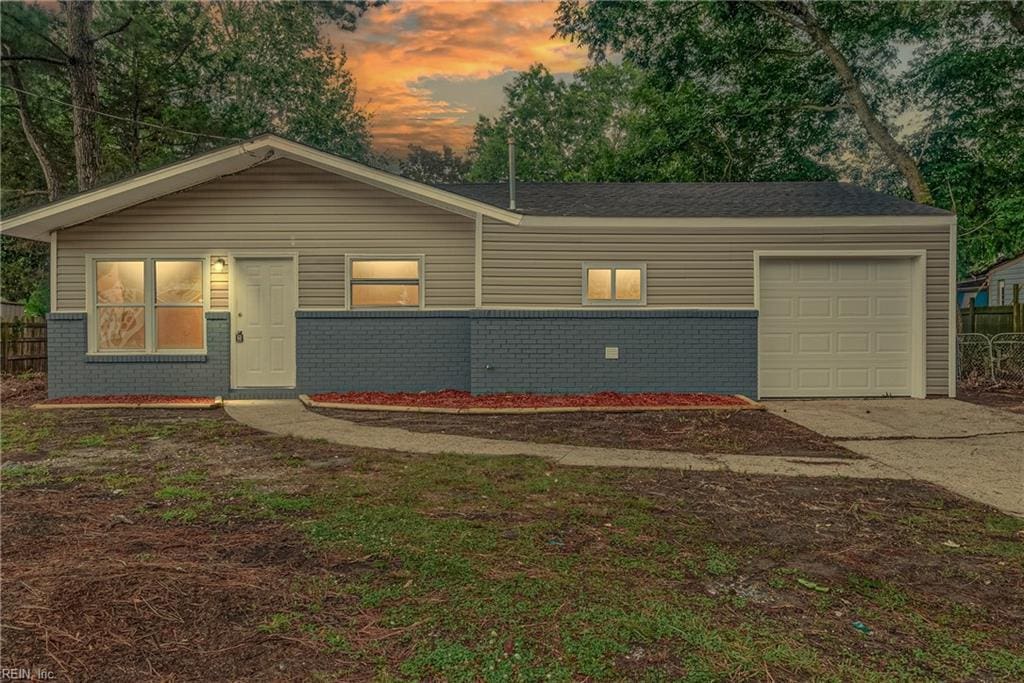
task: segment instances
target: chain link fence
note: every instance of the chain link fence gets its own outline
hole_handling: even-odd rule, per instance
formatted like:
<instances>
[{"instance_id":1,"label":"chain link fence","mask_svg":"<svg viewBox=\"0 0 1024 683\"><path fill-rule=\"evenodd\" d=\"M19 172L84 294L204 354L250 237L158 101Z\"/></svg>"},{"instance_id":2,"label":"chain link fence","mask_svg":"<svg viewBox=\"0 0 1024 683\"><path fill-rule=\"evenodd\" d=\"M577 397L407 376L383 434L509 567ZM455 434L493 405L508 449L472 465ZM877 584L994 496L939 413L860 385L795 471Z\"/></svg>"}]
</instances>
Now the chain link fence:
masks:
<instances>
[{"instance_id":1,"label":"chain link fence","mask_svg":"<svg viewBox=\"0 0 1024 683\"><path fill-rule=\"evenodd\" d=\"M978 333L957 334L957 382L964 386L990 386L995 385L1024 386L1024 333L1003 333L990 336Z\"/></svg>"}]
</instances>

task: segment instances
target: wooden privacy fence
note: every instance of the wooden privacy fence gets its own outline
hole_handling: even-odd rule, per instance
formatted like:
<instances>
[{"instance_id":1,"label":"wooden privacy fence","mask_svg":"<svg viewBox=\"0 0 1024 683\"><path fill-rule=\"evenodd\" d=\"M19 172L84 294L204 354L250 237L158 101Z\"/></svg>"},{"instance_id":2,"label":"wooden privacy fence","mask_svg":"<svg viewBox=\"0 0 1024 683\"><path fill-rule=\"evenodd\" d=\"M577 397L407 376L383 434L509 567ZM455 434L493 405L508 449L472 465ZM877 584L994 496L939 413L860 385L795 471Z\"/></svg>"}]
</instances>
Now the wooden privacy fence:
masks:
<instances>
[{"instance_id":1,"label":"wooden privacy fence","mask_svg":"<svg viewBox=\"0 0 1024 683\"><path fill-rule=\"evenodd\" d=\"M1013 291L1013 303L1009 305L999 306L976 307L973 300L968 308L961 309L960 332L964 334L977 333L991 335L1006 333L1024 333L1024 305L1020 300L1020 285L1015 284Z\"/></svg>"},{"instance_id":2,"label":"wooden privacy fence","mask_svg":"<svg viewBox=\"0 0 1024 683\"><path fill-rule=\"evenodd\" d=\"M45 321L16 319L0 322L0 370L4 373L20 373L28 371L45 371L47 367L47 333Z\"/></svg>"}]
</instances>

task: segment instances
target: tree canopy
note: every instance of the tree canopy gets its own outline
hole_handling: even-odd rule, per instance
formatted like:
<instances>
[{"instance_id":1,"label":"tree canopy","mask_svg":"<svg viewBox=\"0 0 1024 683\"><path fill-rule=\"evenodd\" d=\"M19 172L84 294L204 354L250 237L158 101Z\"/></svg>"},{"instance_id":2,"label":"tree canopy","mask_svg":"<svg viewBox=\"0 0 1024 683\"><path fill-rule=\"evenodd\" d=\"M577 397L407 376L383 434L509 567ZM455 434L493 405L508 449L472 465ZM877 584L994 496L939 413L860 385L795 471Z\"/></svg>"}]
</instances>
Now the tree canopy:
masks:
<instances>
[{"instance_id":1,"label":"tree canopy","mask_svg":"<svg viewBox=\"0 0 1024 683\"><path fill-rule=\"evenodd\" d=\"M595 65L559 81L537 64L506 87L506 102L498 117L481 119L475 131L471 177L482 180L505 177L504 141L511 131L517 140L519 176L528 180L756 181L846 179L958 212L960 271L977 270L1002 255L1024 251L1024 37L1020 2L741 2L591 2L562 0L555 19L557 32L589 50Z\"/></svg>"},{"instance_id":2,"label":"tree canopy","mask_svg":"<svg viewBox=\"0 0 1024 683\"><path fill-rule=\"evenodd\" d=\"M367 115L355 103L355 87L343 53L329 44L320 28L328 25L352 31L360 15L379 1L359 0L296 3L225 0L208 3L126 1L63 2L55 6L10 1L2 4L2 83L0 123L3 132L2 201L5 212L114 180L244 138L269 131L360 161L371 157ZM40 260L19 258L29 246L16 247L4 237L4 261L17 262L17 268L4 268L3 296L24 300L29 284L42 278L29 272Z\"/></svg>"}]
</instances>

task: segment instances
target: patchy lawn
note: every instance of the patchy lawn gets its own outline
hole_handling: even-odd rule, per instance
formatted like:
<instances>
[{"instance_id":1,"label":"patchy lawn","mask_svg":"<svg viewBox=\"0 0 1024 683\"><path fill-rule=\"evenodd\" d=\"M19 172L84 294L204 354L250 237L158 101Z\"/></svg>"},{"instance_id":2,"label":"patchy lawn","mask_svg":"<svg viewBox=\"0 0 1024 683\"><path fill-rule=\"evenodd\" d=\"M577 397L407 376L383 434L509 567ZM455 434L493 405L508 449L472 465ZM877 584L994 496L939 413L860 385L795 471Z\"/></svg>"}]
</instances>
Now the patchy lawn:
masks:
<instances>
[{"instance_id":1,"label":"patchy lawn","mask_svg":"<svg viewBox=\"0 0 1024 683\"><path fill-rule=\"evenodd\" d=\"M375 426L397 427L412 431L449 433L487 438L591 446L675 451L701 454L715 453L812 457L818 456L855 458L860 457L824 436L766 411L754 410L720 411L666 411L639 413L566 413L507 415L471 415L349 410L314 408L320 414Z\"/></svg>"},{"instance_id":2,"label":"patchy lawn","mask_svg":"<svg viewBox=\"0 0 1024 683\"><path fill-rule=\"evenodd\" d=\"M1021 680L1024 668L1024 523L924 483L750 476L730 473L561 468L539 459L408 456L265 435L231 421L220 411L102 411L49 413L4 410L2 666L45 667L73 680L581 680L808 680Z\"/></svg>"},{"instance_id":3,"label":"patchy lawn","mask_svg":"<svg viewBox=\"0 0 1024 683\"><path fill-rule=\"evenodd\" d=\"M1024 387L984 388L970 388L960 387L957 393L957 399L989 407L1004 409L1017 414L1024 414Z\"/></svg>"}]
</instances>

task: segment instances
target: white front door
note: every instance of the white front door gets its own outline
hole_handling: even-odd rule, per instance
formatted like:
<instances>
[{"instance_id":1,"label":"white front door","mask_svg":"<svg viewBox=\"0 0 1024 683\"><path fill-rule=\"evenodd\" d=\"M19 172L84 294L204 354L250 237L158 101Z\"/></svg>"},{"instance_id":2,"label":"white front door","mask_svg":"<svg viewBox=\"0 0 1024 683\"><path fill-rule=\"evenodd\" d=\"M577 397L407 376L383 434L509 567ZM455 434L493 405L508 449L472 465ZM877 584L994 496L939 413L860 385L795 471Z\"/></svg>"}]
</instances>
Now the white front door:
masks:
<instances>
[{"instance_id":1,"label":"white front door","mask_svg":"<svg viewBox=\"0 0 1024 683\"><path fill-rule=\"evenodd\" d=\"M916 307L915 263L911 258L765 257L760 261L759 346L759 392L762 397L817 397L904 396L913 395L918 372L914 368L921 352L914 322Z\"/></svg>"},{"instance_id":2,"label":"white front door","mask_svg":"<svg viewBox=\"0 0 1024 683\"><path fill-rule=\"evenodd\" d=\"M235 261L235 302L233 314L234 387L293 387L295 383L295 310L297 303L294 262L292 258L240 258Z\"/></svg>"}]
</instances>

